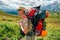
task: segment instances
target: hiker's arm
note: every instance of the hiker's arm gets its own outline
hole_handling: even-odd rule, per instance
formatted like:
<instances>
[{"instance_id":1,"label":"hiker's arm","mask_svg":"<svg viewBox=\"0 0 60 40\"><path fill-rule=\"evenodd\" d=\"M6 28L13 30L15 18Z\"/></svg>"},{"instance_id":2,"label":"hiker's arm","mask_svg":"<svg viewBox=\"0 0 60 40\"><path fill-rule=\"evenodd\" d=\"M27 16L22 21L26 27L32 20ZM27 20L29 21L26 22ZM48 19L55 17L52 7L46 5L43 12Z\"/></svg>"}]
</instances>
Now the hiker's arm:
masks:
<instances>
[{"instance_id":1,"label":"hiker's arm","mask_svg":"<svg viewBox=\"0 0 60 40\"><path fill-rule=\"evenodd\" d=\"M28 19L25 19L21 21L24 21L19 23L21 24L18 24L22 27L21 28L25 35L26 34L28 33Z\"/></svg>"}]
</instances>

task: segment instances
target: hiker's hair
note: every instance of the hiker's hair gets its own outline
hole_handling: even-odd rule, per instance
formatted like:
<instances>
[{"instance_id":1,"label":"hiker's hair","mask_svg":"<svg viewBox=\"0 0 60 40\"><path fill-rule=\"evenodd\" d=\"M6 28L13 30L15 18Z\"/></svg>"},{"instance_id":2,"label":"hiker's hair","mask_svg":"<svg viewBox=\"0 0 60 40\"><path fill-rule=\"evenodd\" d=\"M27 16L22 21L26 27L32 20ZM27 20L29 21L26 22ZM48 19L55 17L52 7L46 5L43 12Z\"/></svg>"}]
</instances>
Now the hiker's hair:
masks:
<instances>
[{"instance_id":1,"label":"hiker's hair","mask_svg":"<svg viewBox=\"0 0 60 40\"><path fill-rule=\"evenodd\" d=\"M18 11L25 10L25 7L19 7Z\"/></svg>"}]
</instances>

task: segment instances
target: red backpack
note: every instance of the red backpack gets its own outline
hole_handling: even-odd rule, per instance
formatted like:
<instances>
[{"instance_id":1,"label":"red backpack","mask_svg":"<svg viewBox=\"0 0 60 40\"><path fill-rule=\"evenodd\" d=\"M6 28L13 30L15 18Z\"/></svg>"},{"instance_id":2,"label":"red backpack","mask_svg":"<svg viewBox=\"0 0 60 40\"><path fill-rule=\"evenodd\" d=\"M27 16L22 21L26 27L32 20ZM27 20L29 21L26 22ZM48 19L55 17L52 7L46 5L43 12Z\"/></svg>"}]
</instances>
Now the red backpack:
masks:
<instances>
[{"instance_id":1,"label":"red backpack","mask_svg":"<svg viewBox=\"0 0 60 40\"><path fill-rule=\"evenodd\" d=\"M36 17L36 19L33 19L34 18L34 15L36 11L35 9L31 8L31 10L29 10L29 12L28 12L28 17L30 17L33 20L32 23L34 26L32 27L32 29L35 29L33 31L36 36L46 36L47 34L46 30L43 30L43 19L41 18L39 20L37 16L35 16ZM33 21L36 23L34 24ZM45 19L45 16L44 16L44 19ZM37 20L35 21L35 20ZM41 14L40 14L41 15ZM46 14L45 14L46 15ZM46 16L47 17L47 16ZM37 21L37 22L36 22Z\"/></svg>"}]
</instances>

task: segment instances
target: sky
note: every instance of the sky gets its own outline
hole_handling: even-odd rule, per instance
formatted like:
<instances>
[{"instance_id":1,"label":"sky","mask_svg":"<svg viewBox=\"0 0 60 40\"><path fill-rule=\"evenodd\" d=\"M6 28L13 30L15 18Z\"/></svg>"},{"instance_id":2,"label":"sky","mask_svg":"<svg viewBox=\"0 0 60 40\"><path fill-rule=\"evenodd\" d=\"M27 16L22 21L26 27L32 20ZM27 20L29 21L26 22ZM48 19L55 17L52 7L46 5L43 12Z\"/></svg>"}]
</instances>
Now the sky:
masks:
<instances>
[{"instance_id":1,"label":"sky","mask_svg":"<svg viewBox=\"0 0 60 40\"><path fill-rule=\"evenodd\" d=\"M7 7L11 9L12 8L16 9L20 7L18 6L23 6L27 8L31 7L40 6L38 5L44 6L54 3L56 1L60 2L59 0L0 0L0 8Z\"/></svg>"}]
</instances>

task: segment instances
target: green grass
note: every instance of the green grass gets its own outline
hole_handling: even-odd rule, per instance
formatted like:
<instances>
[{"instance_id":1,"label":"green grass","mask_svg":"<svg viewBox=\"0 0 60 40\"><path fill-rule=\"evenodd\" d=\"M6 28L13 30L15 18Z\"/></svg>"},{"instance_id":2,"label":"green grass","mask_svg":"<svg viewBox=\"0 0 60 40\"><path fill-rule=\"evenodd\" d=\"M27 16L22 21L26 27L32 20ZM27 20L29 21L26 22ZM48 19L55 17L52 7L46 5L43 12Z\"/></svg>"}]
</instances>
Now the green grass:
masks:
<instances>
[{"instance_id":1,"label":"green grass","mask_svg":"<svg viewBox=\"0 0 60 40\"><path fill-rule=\"evenodd\" d=\"M18 21L22 18L16 15L11 15L6 13L2 11L0 11L0 40L2 40L6 38L10 38L14 40L20 37L21 36L22 37L20 34L20 26L18 25Z\"/></svg>"},{"instance_id":2,"label":"green grass","mask_svg":"<svg viewBox=\"0 0 60 40\"><path fill-rule=\"evenodd\" d=\"M10 38L14 40L17 40L17 38L21 37L20 33L20 29L19 31L20 27L18 24L18 21L22 18L20 17L15 15L11 15L4 12L0 11L0 40L4 39L6 37ZM46 29L48 33L46 37L40 38L42 37L38 37L37 40L60 40L60 15L57 15L53 14L55 15L50 15L46 20L47 25L47 29Z\"/></svg>"},{"instance_id":3,"label":"green grass","mask_svg":"<svg viewBox=\"0 0 60 40\"><path fill-rule=\"evenodd\" d=\"M46 20L47 24L47 28L48 34L45 38L45 40L60 40L60 19L58 18L47 18ZM49 22L49 20L50 20L50 21Z\"/></svg>"}]
</instances>

